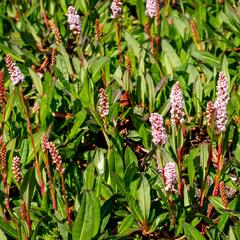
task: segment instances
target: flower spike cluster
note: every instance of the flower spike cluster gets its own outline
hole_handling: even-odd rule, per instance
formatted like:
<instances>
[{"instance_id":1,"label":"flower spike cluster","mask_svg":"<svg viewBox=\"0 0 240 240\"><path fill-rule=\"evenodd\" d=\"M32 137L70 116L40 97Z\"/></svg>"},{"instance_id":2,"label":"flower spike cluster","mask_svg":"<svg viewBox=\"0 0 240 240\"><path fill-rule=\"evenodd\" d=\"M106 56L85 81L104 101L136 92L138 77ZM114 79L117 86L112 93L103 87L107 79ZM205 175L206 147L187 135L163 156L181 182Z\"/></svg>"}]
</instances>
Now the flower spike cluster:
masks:
<instances>
[{"instance_id":1,"label":"flower spike cluster","mask_svg":"<svg viewBox=\"0 0 240 240\"><path fill-rule=\"evenodd\" d=\"M61 44L61 36L59 30L55 24L52 20L49 20L49 24L55 36L55 40L58 46L59 45Z\"/></svg>"},{"instance_id":2,"label":"flower spike cluster","mask_svg":"<svg viewBox=\"0 0 240 240\"><path fill-rule=\"evenodd\" d=\"M47 142L47 149L48 149L53 160L53 161L56 165L57 170L61 173L63 172L62 164L62 160L61 157L58 152L54 143L52 142Z\"/></svg>"},{"instance_id":3,"label":"flower spike cluster","mask_svg":"<svg viewBox=\"0 0 240 240\"><path fill-rule=\"evenodd\" d=\"M12 170L14 178L15 178L18 183L21 183L22 179L22 174L20 166L20 158L16 156L13 158L12 165Z\"/></svg>"},{"instance_id":4,"label":"flower spike cluster","mask_svg":"<svg viewBox=\"0 0 240 240\"><path fill-rule=\"evenodd\" d=\"M8 70L11 80L14 85L19 84L17 83L22 82L24 81L24 77L18 66L17 67L13 61L12 57L9 55L7 55L5 59Z\"/></svg>"},{"instance_id":5,"label":"flower spike cluster","mask_svg":"<svg viewBox=\"0 0 240 240\"><path fill-rule=\"evenodd\" d=\"M43 152L46 153L47 151L47 144L48 140L46 135L44 132L41 137L42 147Z\"/></svg>"},{"instance_id":6,"label":"flower spike cluster","mask_svg":"<svg viewBox=\"0 0 240 240\"><path fill-rule=\"evenodd\" d=\"M73 34L79 35L81 32L81 22L80 17L76 11L75 10L73 6L69 6L68 11L68 15L67 13L68 20L67 20L70 27L70 31L71 30L75 33Z\"/></svg>"},{"instance_id":7,"label":"flower spike cluster","mask_svg":"<svg viewBox=\"0 0 240 240\"><path fill-rule=\"evenodd\" d=\"M215 126L219 133L225 131L226 127L227 117L227 113L226 109L229 98L228 89L228 81L224 73L223 72L219 72L219 77L217 85L217 98L214 104L215 114Z\"/></svg>"},{"instance_id":8,"label":"flower spike cluster","mask_svg":"<svg viewBox=\"0 0 240 240\"><path fill-rule=\"evenodd\" d=\"M214 110L214 103L211 101L210 100L207 104L206 112L207 114L207 124L210 128L211 127L212 121Z\"/></svg>"},{"instance_id":9,"label":"flower spike cluster","mask_svg":"<svg viewBox=\"0 0 240 240\"><path fill-rule=\"evenodd\" d=\"M165 184L165 190L168 191L174 191L174 187L177 181L176 180L177 175L176 174L176 164L172 162L168 162L164 168L164 171L161 172L164 172Z\"/></svg>"},{"instance_id":10,"label":"flower spike cluster","mask_svg":"<svg viewBox=\"0 0 240 240\"><path fill-rule=\"evenodd\" d=\"M99 115L103 118L108 115L109 111L109 106L107 96L105 89L101 88L100 91L99 104L98 109Z\"/></svg>"},{"instance_id":11,"label":"flower spike cluster","mask_svg":"<svg viewBox=\"0 0 240 240\"><path fill-rule=\"evenodd\" d=\"M159 0L146 0L146 10L145 12L146 16L150 17L148 18L153 18L159 15L160 14L156 11L159 11Z\"/></svg>"},{"instance_id":12,"label":"flower spike cluster","mask_svg":"<svg viewBox=\"0 0 240 240\"><path fill-rule=\"evenodd\" d=\"M184 103L182 93L179 82L177 82L173 87L170 97L171 107L171 112L170 110L171 116L171 121L177 125L178 125L184 121L183 116L184 118Z\"/></svg>"},{"instance_id":13,"label":"flower spike cluster","mask_svg":"<svg viewBox=\"0 0 240 240\"><path fill-rule=\"evenodd\" d=\"M163 120L162 116L157 113L151 113L149 120L151 124L152 134L152 140L155 145L162 145L166 143L166 141L167 137L165 128L163 126Z\"/></svg>"},{"instance_id":14,"label":"flower spike cluster","mask_svg":"<svg viewBox=\"0 0 240 240\"><path fill-rule=\"evenodd\" d=\"M116 18L117 17L121 14L122 10L122 4L121 0L113 0L111 5L112 17L112 18Z\"/></svg>"}]
</instances>

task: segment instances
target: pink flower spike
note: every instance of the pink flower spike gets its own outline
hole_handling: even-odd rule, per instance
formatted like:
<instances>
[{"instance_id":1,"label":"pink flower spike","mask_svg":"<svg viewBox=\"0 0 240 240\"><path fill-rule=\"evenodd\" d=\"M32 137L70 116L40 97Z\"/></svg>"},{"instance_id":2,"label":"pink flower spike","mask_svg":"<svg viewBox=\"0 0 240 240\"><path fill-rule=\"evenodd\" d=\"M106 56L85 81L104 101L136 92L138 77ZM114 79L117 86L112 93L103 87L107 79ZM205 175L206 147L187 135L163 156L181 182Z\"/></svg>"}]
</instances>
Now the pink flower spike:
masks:
<instances>
[{"instance_id":1,"label":"pink flower spike","mask_svg":"<svg viewBox=\"0 0 240 240\"><path fill-rule=\"evenodd\" d=\"M166 143L167 136L166 134L166 130L163 126L163 120L162 116L157 113L151 113L149 120L151 124L152 134L152 140L155 145L162 145Z\"/></svg>"},{"instance_id":2,"label":"pink flower spike","mask_svg":"<svg viewBox=\"0 0 240 240\"><path fill-rule=\"evenodd\" d=\"M70 27L70 30L72 30L74 34L79 35L81 32L81 21L80 17L76 11L75 10L73 6L69 6L68 11L67 18L68 16L68 23Z\"/></svg>"},{"instance_id":3,"label":"pink flower spike","mask_svg":"<svg viewBox=\"0 0 240 240\"><path fill-rule=\"evenodd\" d=\"M146 10L145 12L146 16L150 17L148 18L152 18L156 17L156 10L158 6L159 3L157 2L160 0L146 0Z\"/></svg>"},{"instance_id":4,"label":"pink flower spike","mask_svg":"<svg viewBox=\"0 0 240 240\"><path fill-rule=\"evenodd\" d=\"M172 162L168 162L164 168L164 176L163 176L165 179L165 190L168 191L174 191L174 187L177 181L176 180L177 175L176 174L176 164Z\"/></svg>"},{"instance_id":5,"label":"pink flower spike","mask_svg":"<svg viewBox=\"0 0 240 240\"><path fill-rule=\"evenodd\" d=\"M226 128L227 118L227 111L226 109L229 98L228 89L228 81L224 73L220 71L219 76L219 77L217 85L217 98L214 104L215 114L215 125L219 133L223 132Z\"/></svg>"},{"instance_id":6,"label":"pink flower spike","mask_svg":"<svg viewBox=\"0 0 240 240\"><path fill-rule=\"evenodd\" d=\"M62 165L62 161L61 157L58 152L54 143L52 142L47 142L47 148L49 151L54 163L56 164L56 168L61 174L63 171Z\"/></svg>"},{"instance_id":7,"label":"pink flower spike","mask_svg":"<svg viewBox=\"0 0 240 240\"><path fill-rule=\"evenodd\" d=\"M109 106L107 96L105 89L101 88L100 91L99 102L98 109L99 115L103 118L108 115L109 111Z\"/></svg>"},{"instance_id":8,"label":"pink flower spike","mask_svg":"<svg viewBox=\"0 0 240 240\"><path fill-rule=\"evenodd\" d=\"M20 166L20 158L16 156L15 156L12 161L12 172L14 177L18 183L21 183L22 179L22 174Z\"/></svg>"},{"instance_id":9,"label":"pink flower spike","mask_svg":"<svg viewBox=\"0 0 240 240\"><path fill-rule=\"evenodd\" d=\"M121 14L122 10L122 4L121 0L113 0L111 5L112 17L113 18L115 18Z\"/></svg>"},{"instance_id":10,"label":"pink flower spike","mask_svg":"<svg viewBox=\"0 0 240 240\"><path fill-rule=\"evenodd\" d=\"M173 87L170 97L171 107L170 114L171 112L171 121L177 125L178 125L184 121L183 116L184 118L185 113L184 112L184 103L182 93L179 82L177 82Z\"/></svg>"},{"instance_id":11,"label":"pink flower spike","mask_svg":"<svg viewBox=\"0 0 240 240\"><path fill-rule=\"evenodd\" d=\"M24 77L18 66L17 67L13 61L12 57L9 55L7 55L5 59L8 70L10 77L11 80L14 85L19 84L17 83L22 82L24 81Z\"/></svg>"}]
</instances>

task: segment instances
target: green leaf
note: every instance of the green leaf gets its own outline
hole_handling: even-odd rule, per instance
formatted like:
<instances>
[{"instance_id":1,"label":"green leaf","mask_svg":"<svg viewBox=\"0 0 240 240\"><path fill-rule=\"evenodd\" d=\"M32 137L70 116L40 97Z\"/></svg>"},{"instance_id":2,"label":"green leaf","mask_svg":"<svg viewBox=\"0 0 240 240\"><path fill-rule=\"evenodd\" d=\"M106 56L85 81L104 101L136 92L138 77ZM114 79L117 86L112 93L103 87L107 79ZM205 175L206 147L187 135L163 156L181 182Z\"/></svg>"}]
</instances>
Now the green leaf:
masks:
<instances>
[{"instance_id":1,"label":"green leaf","mask_svg":"<svg viewBox=\"0 0 240 240\"><path fill-rule=\"evenodd\" d=\"M85 185L85 189L90 190L92 190L94 185L95 180L94 173L95 175L95 170L94 163L90 163L87 168L85 172L84 171Z\"/></svg>"},{"instance_id":2,"label":"green leaf","mask_svg":"<svg viewBox=\"0 0 240 240\"><path fill-rule=\"evenodd\" d=\"M29 209L33 198L35 192L36 186L35 169L36 168L31 168L25 173L22 184L21 183L20 193L24 200L26 204L27 209Z\"/></svg>"},{"instance_id":3,"label":"green leaf","mask_svg":"<svg viewBox=\"0 0 240 240\"><path fill-rule=\"evenodd\" d=\"M74 221L72 232L73 240L90 240L97 234L100 224L100 207L98 202L93 192L84 191L82 199L80 206L75 222Z\"/></svg>"},{"instance_id":4,"label":"green leaf","mask_svg":"<svg viewBox=\"0 0 240 240\"><path fill-rule=\"evenodd\" d=\"M99 81L99 77L98 77L101 72L102 69L110 62L110 58L105 56L99 58L94 61L93 62L90 66L92 73L92 79L94 83L97 82L98 79Z\"/></svg>"},{"instance_id":5,"label":"green leaf","mask_svg":"<svg viewBox=\"0 0 240 240\"><path fill-rule=\"evenodd\" d=\"M128 215L128 216L124 218L122 222L118 228L118 234L121 234L119 235L123 234L129 230L129 227L130 229L133 225L135 221L134 216L132 215Z\"/></svg>"},{"instance_id":6,"label":"green leaf","mask_svg":"<svg viewBox=\"0 0 240 240\"><path fill-rule=\"evenodd\" d=\"M140 55L140 46L139 42L135 39L134 38L130 33L126 31L125 34L125 39L128 44L133 50L135 56L139 59Z\"/></svg>"},{"instance_id":7,"label":"green leaf","mask_svg":"<svg viewBox=\"0 0 240 240\"><path fill-rule=\"evenodd\" d=\"M65 47L64 49L63 45L60 45L60 51L63 58L65 62L68 72L70 76L73 75L73 71L70 61L68 53L67 54Z\"/></svg>"},{"instance_id":8,"label":"green leaf","mask_svg":"<svg viewBox=\"0 0 240 240\"><path fill-rule=\"evenodd\" d=\"M17 239L17 233L15 229L8 223L5 223L1 217L0 219L0 229L7 235L16 239Z\"/></svg>"},{"instance_id":9,"label":"green leaf","mask_svg":"<svg viewBox=\"0 0 240 240\"><path fill-rule=\"evenodd\" d=\"M209 200L215 209L220 213L224 213L224 206L220 197L211 196L210 195Z\"/></svg>"},{"instance_id":10,"label":"green leaf","mask_svg":"<svg viewBox=\"0 0 240 240\"><path fill-rule=\"evenodd\" d=\"M82 124L86 118L86 112L84 109L82 110L75 115L75 119L74 124L68 137L68 140L70 140L75 136L77 135L80 129L79 129Z\"/></svg>"},{"instance_id":11,"label":"green leaf","mask_svg":"<svg viewBox=\"0 0 240 240\"><path fill-rule=\"evenodd\" d=\"M34 86L36 87L36 89L41 96L43 95L43 89L41 80L37 73L36 73L30 68L29 67L29 72L32 78Z\"/></svg>"},{"instance_id":12,"label":"green leaf","mask_svg":"<svg viewBox=\"0 0 240 240\"><path fill-rule=\"evenodd\" d=\"M208 52L206 52L192 51L191 53L192 57L196 58L198 60L211 66L212 67L219 67L220 65L220 60L218 59L212 54Z\"/></svg>"},{"instance_id":13,"label":"green leaf","mask_svg":"<svg viewBox=\"0 0 240 240\"><path fill-rule=\"evenodd\" d=\"M15 90L11 93L6 105L5 116L5 122L7 122L9 118L12 111L15 98L16 90L14 89Z\"/></svg>"},{"instance_id":14,"label":"green leaf","mask_svg":"<svg viewBox=\"0 0 240 240\"><path fill-rule=\"evenodd\" d=\"M123 181L116 173L112 172L111 175L113 179L116 183L119 189L119 192L126 197L127 202L129 206L130 210L134 216L137 221L142 222L144 218L143 218L141 210L139 206L136 202L132 195L127 191Z\"/></svg>"},{"instance_id":15,"label":"green leaf","mask_svg":"<svg viewBox=\"0 0 240 240\"><path fill-rule=\"evenodd\" d=\"M191 225L185 222L184 225L184 232L186 236L187 234L188 239L195 240L203 240L205 239L199 231Z\"/></svg>"},{"instance_id":16,"label":"green leaf","mask_svg":"<svg viewBox=\"0 0 240 240\"><path fill-rule=\"evenodd\" d=\"M162 50L165 55L166 56L167 56L170 63L173 68L176 68L181 66L181 62L179 57L173 48L167 40L163 39L161 43L162 43Z\"/></svg>"},{"instance_id":17,"label":"green leaf","mask_svg":"<svg viewBox=\"0 0 240 240\"><path fill-rule=\"evenodd\" d=\"M145 220L147 220L149 216L151 206L150 187L148 182L145 176L143 174L141 178L141 183L139 189L138 188L139 198L139 205L143 214Z\"/></svg>"}]
</instances>

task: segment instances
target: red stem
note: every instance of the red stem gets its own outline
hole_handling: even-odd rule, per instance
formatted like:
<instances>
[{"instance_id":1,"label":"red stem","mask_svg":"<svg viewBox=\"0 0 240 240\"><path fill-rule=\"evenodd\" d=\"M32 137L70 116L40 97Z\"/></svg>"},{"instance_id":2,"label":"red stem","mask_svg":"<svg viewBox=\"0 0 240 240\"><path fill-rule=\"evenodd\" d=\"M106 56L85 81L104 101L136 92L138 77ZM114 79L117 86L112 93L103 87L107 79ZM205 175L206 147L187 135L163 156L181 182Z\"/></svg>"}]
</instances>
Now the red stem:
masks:
<instances>
[{"instance_id":1,"label":"red stem","mask_svg":"<svg viewBox=\"0 0 240 240\"><path fill-rule=\"evenodd\" d=\"M223 165L222 147L221 134L221 133L219 133L218 136L218 163L217 170L214 181L214 185L213 194L211 195L216 196L217 196L219 191L219 183L220 175ZM213 207L211 203L208 207L207 212L207 216L210 217L211 215L211 214Z\"/></svg>"},{"instance_id":2,"label":"red stem","mask_svg":"<svg viewBox=\"0 0 240 240\"><path fill-rule=\"evenodd\" d=\"M39 163L36 150L33 136L32 132L32 128L29 116L26 105L24 95L22 89L20 89L20 95L23 103L25 116L26 118L28 128L32 145L35 160L35 164L38 177L41 191L41 195L43 196L44 194L44 183L41 176L41 172Z\"/></svg>"}]
</instances>

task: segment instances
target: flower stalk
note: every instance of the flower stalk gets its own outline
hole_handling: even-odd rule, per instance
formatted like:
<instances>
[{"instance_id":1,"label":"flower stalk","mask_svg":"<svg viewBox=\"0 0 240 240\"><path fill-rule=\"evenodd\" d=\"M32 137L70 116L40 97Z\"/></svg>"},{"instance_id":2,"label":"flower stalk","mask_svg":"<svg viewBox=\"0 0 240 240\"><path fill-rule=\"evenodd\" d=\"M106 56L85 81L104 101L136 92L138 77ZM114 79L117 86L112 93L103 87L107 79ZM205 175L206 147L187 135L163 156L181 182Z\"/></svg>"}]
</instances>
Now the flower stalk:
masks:
<instances>
[{"instance_id":1,"label":"flower stalk","mask_svg":"<svg viewBox=\"0 0 240 240\"><path fill-rule=\"evenodd\" d=\"M56 201L54 188L53 185L52 178L51 174L49 161L47 151L47 138L45 133L43 133L42 136L42 149L45 157L45 161L44 161L46 168L49 181L50 192L51 196L53 209L56 209L57 207Z\"/></svg>"},{"instance_id":2,"label":"flower stalk","mask_svg":"<svg viewBox=\"0 0 240 240\"><path fill-rule=\"evenodd\" d=\"M36 149L33 135L32 130L32 128L29 115L26 104L25 99L22 89L20 85L19 91L21 99L23 104L25 117L27 122L27 125L30 137L33 150L34 155L35 163L36 170L39 182L41 194L43 196L45 191L44 188L44 183L41 174L40 166L38 158Z\"/></svg>"}]
</instances>

